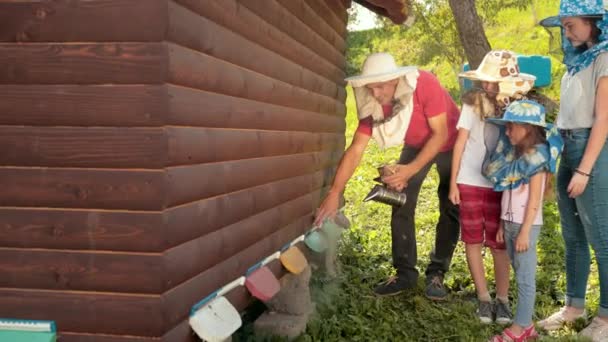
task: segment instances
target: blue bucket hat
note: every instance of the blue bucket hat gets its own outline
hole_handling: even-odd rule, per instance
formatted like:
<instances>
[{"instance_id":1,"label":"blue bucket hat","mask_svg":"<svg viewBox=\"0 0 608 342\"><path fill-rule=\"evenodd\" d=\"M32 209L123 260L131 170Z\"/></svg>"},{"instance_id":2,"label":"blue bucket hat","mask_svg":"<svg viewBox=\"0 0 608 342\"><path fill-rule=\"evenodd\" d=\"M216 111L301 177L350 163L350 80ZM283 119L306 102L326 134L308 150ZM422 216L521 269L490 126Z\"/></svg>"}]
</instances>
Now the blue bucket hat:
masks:
<instances>
[{"instance_id":1,"label":"blue bucket hat","mask_svg":"<svg viewBox=\"0 0 608 342\"><path fill-rule=\"evenodd\" d=\"M560 3L559 15L555 16L551 16L540 21L540 25L547 27L556 27L561 26L561 19L568 17L595 17L600 18L604 16L605 10L603 0L562 0Z\"/></svg>"},{"instance_id":2,"label":"blue bucket hat","mask_svg":"<svg viewBox=\"0 0 608 342\"><path fill-rule=\"evenodd\" d=\"M502 118L490 118L485 121L499 125L499 133L497 142L490 150L484 163L482 172L486 178L494 184L494 190L499 191L516 188L521 184L527 184L531 176L543 170L555 173L557 166L557 160L563 148L563 141L555 126L545 121L545 107L534 101L522 100L511 103L507 108ZM533 152L516 159L515 147L509 141L504 125L507 123L529 124L544 128L546 133L546 143L537 145Z\"/></svg>"},{"instance_id":3,"label":"blue bucket hat","mask_svg":"<svg viewBox=\"0 0 608 342\"><path fill-rule=\"evenodd\" d=\"M554 16L543 19L539 24L546 27L561 27L562 44L562 48L564 55L563 62L566 66L569 73L574 74L588 67L600 53L608 51L608 16L604 5L603 0L561 0L559 14ZM561 25L561 19L568 17L577 17L598 18L596 25L601 31L599 42L586 51L582 51L573 46L569 40L565 37L564 29Z\"/></svg>"},{"instance_id":4,"label":"blue bucket hat","mask_svg":"<svg viewBox=\"0 0 608 342\"><path fill-rule=\"evenodd\" d=\"M546 113L544 107L535 101L527 100L513 101L506 109L502 118L489 118L485 121L503 125L508 122L517 123L523 123L543 127L547 127L547 124L545 120Z\"/></svg>"}]
</instances>

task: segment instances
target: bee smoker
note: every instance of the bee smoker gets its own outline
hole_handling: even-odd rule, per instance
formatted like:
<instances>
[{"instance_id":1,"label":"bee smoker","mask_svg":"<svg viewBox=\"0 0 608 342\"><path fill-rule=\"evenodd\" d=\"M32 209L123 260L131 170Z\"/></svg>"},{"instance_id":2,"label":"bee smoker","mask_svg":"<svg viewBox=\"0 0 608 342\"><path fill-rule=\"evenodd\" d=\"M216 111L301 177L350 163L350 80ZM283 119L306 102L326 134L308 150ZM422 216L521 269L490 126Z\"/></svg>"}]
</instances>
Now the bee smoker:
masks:
<instances>
[{"instance_id":1,"label":"bee smoker","mask_svg":"<svg viewBox=\"0 0 608 342\"><path fill-rule=\"evenodd\" d=\"M384 185L375 185L370 192L363 201L366 202L371 200L390 205L397 206L403 206L406 202L406 194L392 190L387 189Z\"/></svg>"},{"instance_id":2,"label":"bee smoker","mask_svg":"<svg viewBox=\"0 0 608 342\"><path fill-rule=\"evenodd\" d=\"M366 202L371 200L390 205L399 207L406 203L406 194L393 190L388 189L385 184L381 181L381 177L384 172L384 167L379 167L378 172L380 173L380 177L373 179L381 184L375 185L362 202Z\"/></svg>"}]
</instances>

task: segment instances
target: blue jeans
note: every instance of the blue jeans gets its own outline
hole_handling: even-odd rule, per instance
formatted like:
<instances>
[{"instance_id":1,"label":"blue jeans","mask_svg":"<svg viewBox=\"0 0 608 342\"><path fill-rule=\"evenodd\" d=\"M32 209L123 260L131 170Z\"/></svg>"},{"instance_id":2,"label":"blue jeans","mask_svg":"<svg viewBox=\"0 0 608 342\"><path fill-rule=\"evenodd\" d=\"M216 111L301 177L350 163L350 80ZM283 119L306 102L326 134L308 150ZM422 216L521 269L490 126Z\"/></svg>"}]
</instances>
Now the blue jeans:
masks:
<instances>
[{"instance_id":1,"label":"blue jeans","mask_svg":"<svg viewBox=\"0 0 608 342\"><path fill-rule=\"evenodd\" d=\"M533 225L530 230L529 235L529 247L527 251L520 253L516 252L515 247L516 240L521 228L520 224L507 221L503 221L504 238L507 250L516 278L518 292L518 296L516 312L514 319L514 323L526 328L531 325L534 308L536 292L536 279L535 281L537 262L537 256L536 247L539 234L541 229L541 225Z\"/></svg>"},{"instance_id":2,"label":"blue jeans","mask_svg":"<svg viewBox=\"0 0 608 342\"><path fill-rule=\"evenodd\" d=\"M584 309L587 283L590 270L590 256L589 243L594 250L598 266L600 287L600 304L598 315L604 317L608 317L608 141L604 145L591 173L587 186L582 194L574 199L568 197L567 187L574 173L574 169L578 167L587 145L590 133L590 129L581 129L561 132L565 143L557 178L557 193L559 210L561 218L562 233L565 244L567 286L566 293L566 305Z\"/></svg>"}]
</instances>

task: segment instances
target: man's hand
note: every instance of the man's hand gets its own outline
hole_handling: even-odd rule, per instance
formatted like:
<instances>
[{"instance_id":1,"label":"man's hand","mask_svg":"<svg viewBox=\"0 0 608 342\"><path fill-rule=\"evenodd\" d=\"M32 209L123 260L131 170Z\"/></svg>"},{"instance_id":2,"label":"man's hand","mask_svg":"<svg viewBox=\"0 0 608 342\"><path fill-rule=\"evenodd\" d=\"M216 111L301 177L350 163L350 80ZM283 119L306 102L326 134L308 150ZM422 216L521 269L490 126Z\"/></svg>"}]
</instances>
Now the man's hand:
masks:
<instances>
[{"instance_id":1,"label":"man's hand","mask_svg":"<svg viewBox=\"0 0 608 342\"><path fill-rule=\"evenodd\" d=\"M415 174L416 170L408 164L404 165L398 165L392 169L394 169L395 173L391 175L382 177L382 181L387 184L389 188L394 189L398 191L402 191L407 185L409 181Z\"/></svg>"},{"instance_id":2,"label":"man's hand","mask_svg":"<svg viewBox=\"0 0 608 342\"><path fill-rule=\"evenodd\" d=\"M323 222L327 218L334 218L337 212L339 205L339 193L330 191L320 206L317 210L315 219L314 226L319 227Z\"/></svg>"},{"instance_id":3,"label":"man's hand","mask_svg":"<svg viewBox=\"0 0 608 342\"><path fill-rule=\"evenodd\" d=\"M460 203L460 197L459 190L457 184L453 183L454 184L450 184L449 198L451 202L455 205L459 205Z\"/></svg>"}]
</instances>

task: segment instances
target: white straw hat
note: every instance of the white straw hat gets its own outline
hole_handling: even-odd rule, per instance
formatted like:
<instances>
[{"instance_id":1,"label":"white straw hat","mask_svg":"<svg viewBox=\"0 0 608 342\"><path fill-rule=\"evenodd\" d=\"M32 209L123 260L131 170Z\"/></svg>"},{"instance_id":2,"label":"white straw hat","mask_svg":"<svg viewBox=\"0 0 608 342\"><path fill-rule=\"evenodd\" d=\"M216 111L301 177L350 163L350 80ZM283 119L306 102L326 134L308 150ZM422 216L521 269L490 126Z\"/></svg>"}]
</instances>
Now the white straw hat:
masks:
<instances>
[{"instance_id":1,"label":"white straw hat","mask_svg":"<svg viewBox=\"0 0 608 342\"><path fill-rule=\"evenodd\" d=\"M352 87L360 87L370 83L384 82L391 80L417 70L417 67L412 66L398 67L392 55L388 53L374 53L367 57L363 65L361 75L349 77L345 79Z\"/></svg>"}]
</instances>

